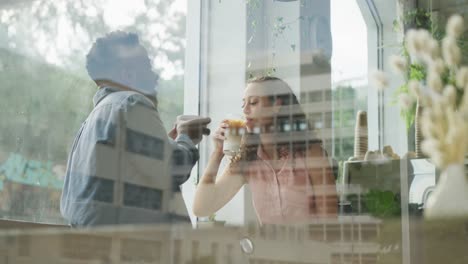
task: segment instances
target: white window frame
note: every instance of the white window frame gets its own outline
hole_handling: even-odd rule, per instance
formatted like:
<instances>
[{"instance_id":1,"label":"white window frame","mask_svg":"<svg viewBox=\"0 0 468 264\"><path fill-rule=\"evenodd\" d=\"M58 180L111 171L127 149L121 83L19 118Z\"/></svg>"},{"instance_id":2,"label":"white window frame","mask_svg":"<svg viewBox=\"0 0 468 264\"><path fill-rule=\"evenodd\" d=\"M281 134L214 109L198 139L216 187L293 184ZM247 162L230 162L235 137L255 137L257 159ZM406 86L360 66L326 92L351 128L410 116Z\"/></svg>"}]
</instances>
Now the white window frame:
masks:
<instances>
[{"instance_id":1,"label":"white window frame","mask_svg":"<svg viewBox=\"0 0 468 264\"><path fill-rule=\"evenodd\" d=\"M393 94L396 88L402 82L397 78L391 77L388 89L381 92L369 82L368 97L368 109L369 149L382 149L386 145L395 146L398 151L402 153L408 151L406 130L404 126L404 122L400 119L398 111L386 107L390 107L385 103L390 101ZM393 54L399 53L398 49L392 48L387 43L397 43L398 38L393 30L393 19L397 17L399 1L356 0L359 5L368 29L369 69L377 69L385 72L390 76L386 58ZM410 240L409 208L408 207L409 199L408 172L408 166L406 160L401 160L400 165L401 218L402 256L402 263L410 263L411 257L411 247L414 242Z\"/></svg>"}]
</instances>

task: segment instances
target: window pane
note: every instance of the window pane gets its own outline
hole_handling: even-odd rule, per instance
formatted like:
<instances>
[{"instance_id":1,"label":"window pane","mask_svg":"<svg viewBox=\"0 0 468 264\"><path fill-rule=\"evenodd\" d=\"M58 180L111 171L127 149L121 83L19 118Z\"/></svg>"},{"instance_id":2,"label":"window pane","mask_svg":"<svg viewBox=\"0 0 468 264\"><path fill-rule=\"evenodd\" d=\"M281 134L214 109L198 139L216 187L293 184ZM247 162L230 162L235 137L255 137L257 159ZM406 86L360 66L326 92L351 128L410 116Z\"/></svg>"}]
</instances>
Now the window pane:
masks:
<instances>
[{"instance_id":1,"label":"window pane","mask_svg":"<svg viewBox=\"0 0 468 264\"><path fill-rule=\"evenodd\" d=\"M92 99L98 87L89 77L86 70L86 56L96 38L118 29L137 33L142 44L146 47L154 69L160 76L158 91L160 114L167 130L171 129L176 116L183 113L183 97L186 5L185 1L140 1L116 4L112 1L58 1L39 0L22 3L0 4L0 74L1 84L0 164L1 210L0 217L32 221L63 223L59 210L60 197L65 172L68 152L71 148L75 135L93 107Z\"/></svg>"},{"instance_id":2,"label":"window pane","mask_svg":"<svg viewBox=\"0 0 468 264\"><path fill-rule=\"evenodd\" d=\"M100 262L115 263L462 263L467 257L465 198L466 174L464 107L468 85L466 27L467 0L388 1L384 0L146 0L0 0L0 230L0 257L28 263ZM29 228L60 228L50 232L29 232ZM439 202L438 219L429 215ZM450 182L445 200L440 187ZM461 15L446 26L446 22L454 12ZM392 66L397 66L401 74L392 73ZM12 233L1 229L23 229Z\"/></svg>"}]
</instances>

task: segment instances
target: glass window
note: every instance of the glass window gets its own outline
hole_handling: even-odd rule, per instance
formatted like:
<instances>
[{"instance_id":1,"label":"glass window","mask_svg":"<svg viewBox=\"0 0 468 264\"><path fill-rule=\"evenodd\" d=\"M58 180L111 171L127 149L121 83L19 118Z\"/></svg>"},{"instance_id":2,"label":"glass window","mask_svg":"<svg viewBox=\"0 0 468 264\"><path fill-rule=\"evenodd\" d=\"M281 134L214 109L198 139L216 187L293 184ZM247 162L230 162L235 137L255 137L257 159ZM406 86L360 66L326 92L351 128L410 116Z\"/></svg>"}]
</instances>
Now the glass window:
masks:
<instances>
[{"instance_id":1,"label":"glass window","mask_svg":"<svg viewBox=\"0 0 468 264\"><path fill-rule=\"evenodd\" d=\"M0 255L14 262L197 263L454 263L466 260L467 210L464 206L466 177L465 103L468 84L466 26L467 0L384 1L380 0L138 0L23 0L0 2ZM29 228L59 228L49 232L30 232ZM391 70L397 65L400 76ZM448 19L457 12L461 17Z\"/></svg>"}]
</instances>

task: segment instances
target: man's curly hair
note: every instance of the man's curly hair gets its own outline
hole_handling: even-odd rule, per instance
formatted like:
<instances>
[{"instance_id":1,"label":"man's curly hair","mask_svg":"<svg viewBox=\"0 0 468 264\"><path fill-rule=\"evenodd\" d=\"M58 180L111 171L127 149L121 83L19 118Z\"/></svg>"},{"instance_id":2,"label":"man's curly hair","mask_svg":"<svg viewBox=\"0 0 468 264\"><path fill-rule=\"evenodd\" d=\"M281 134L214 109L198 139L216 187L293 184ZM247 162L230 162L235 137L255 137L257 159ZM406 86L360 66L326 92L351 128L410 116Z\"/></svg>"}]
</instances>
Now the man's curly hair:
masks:
<instances>
[{"instance_id":1,"label":"man's curly hair","mask_svg":"<svg viewBox=\"0 0 468 264\"><path fill-rule=\"evenodd\" d=\"M146 50L141 44L137 34L120 31L114 31L96 40L86 57L86 66L89 76L94 80L111 80L128 86L133 84L129 84L121 75L121 70L125 68L134 70L140 73L144 74L152 70L151 62ZM142 76L143 80L146 76Z\"/></svg>"}]
</instances>

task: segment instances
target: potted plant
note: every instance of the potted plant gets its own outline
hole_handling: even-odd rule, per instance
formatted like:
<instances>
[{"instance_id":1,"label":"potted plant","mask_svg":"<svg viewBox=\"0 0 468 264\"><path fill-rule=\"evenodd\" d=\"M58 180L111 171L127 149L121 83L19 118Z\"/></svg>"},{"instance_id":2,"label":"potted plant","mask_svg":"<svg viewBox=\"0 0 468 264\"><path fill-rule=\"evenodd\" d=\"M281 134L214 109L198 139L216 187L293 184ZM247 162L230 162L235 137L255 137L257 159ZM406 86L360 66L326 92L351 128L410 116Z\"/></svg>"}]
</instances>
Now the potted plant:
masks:
<instances>
[{"instance_id":1,"label":"potted plant","mask_svg":"<svg viewBox=\"0 0 468 264\"><path fill-rule=\"evenodd\" d=\"M408 81L408 93L406 97L407 102L403 104L407 108L418 100L424 108L421 118L421 131L424 136L424 140L422 144L422 150L430 157L432 161L442 172L438 183L433 193L428 200L425 211L425 216L429 218L462 217L468 216L468 183L466 179L464 166L466 149L468 145L468 140L466 136L468 132L468 91L468 66L462 64L462 42L464 30L464 22L462 16L454 15L448 21L444 38L440 41L433 37L427 29L410 30L406 33L405 42L411 61L416 61L421 64L425 73L423 81L413 80ZM405 58L393 58L403 64Z\"/></svg>"}]
</instances>

